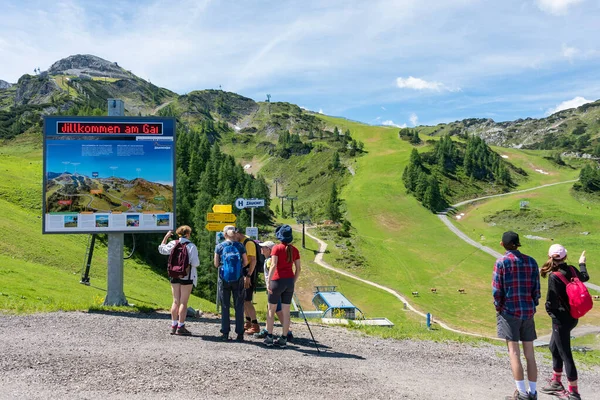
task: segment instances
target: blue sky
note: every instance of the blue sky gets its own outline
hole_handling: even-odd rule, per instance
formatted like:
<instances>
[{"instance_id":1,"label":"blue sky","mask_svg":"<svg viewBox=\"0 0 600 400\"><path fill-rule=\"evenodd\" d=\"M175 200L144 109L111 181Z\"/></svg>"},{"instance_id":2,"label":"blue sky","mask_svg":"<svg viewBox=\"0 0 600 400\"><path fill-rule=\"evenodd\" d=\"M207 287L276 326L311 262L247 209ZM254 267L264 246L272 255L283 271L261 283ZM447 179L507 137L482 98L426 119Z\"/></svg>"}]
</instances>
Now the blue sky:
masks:
<instances>
[{"instance_id":1,"label":"blue sky","mask_svg":"<svg viewBox=\"0 0 600 400\"><path fill-rule=\"evenodd\" d=\"M309 109L374 124L414 125L447 122L470 117L490 118L499 121L530 117L542 117L556 110L580 105L600 98L600 0L418 0L224 1L197 0L193 1L0 1L0 79L15 82L21 75L39 67L44 70L57 60L77 53L92 54L113 61L143 78L182 94L193 90L220 87L262 101L269 92L273 101L288 101Z\"/></svg>"},{"instance_id":2,"label":"blue sky","mask_svg":"<svg viewBox=\"0 0 600 400\"><path fill-rule=\"evenodd\" d=\"M154 141L111 140L101 144L112 145L113 149L111 155L95 156L82 156L82 146L89 145L99 145L98 141L92 140L47 140L46 171L50 172L61 173L66 171L92 177L92 172L98 172L100 178L107 178L113 176L131 180L140 177L151 182L172 185L173 179L173 162L171 150L164 149L154 150ZM129 145L144 146L143 156L118 156L116 145ZM164 143L162 147L168 147L169 143Z\"/></svg>"}]
</instances>

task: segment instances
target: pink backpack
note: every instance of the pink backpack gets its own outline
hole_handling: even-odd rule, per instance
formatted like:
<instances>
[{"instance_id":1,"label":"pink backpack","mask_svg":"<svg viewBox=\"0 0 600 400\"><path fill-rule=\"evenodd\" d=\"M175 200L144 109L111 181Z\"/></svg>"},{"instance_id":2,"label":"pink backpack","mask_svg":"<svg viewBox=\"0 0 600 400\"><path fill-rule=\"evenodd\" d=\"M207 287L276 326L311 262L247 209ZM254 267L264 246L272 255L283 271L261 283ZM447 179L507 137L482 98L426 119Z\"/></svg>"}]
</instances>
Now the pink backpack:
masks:
<instances>
[{"instance_id":1,"label":"pink backpack","mask_svg":"<svg viewBox=\"0 0 600 400\"><path fill-rule=\"evenodd\" d=\"M586 286L581 282L576 273L575 269L571 265L570 269L572 274L571 282L568 282L564 275L560 273L554 273L566 286L566 293L569 300L570 309L570 313L573 318L578 319L584 316L587 312L591 310L593 306L593 301Z\"/></svg>"}]
</instances>

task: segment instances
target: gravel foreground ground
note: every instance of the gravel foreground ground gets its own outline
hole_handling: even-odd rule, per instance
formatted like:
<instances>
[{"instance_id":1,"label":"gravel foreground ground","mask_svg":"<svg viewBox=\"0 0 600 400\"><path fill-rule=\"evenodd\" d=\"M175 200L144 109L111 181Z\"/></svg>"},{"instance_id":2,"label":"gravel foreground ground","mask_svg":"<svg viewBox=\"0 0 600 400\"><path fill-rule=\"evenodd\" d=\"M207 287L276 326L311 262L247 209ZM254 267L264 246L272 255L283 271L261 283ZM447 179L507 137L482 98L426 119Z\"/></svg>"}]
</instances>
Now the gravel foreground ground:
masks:
<instances>
[{"instance_id":1,"label":"gravel foreground ground","mask_svg":"<svg viewBox=\"0 0 600 400\"><path fill-rule=\"evenodd\" d=\"M160 313L143 314L111 313L60 312L25 316L0 316L0 399L163 399L178 398L211 399L215 398L246 399L284 398L296 399L501 399L515 391L504 346L483 344L478 346L416 341L401 341L369 337L341 328L310 325L322 351L318 356L305 324L296 323L292 326L297 339L285 349L267 348L256 338L242 343L217 341L220 320L210 316L190 320L187 325L195 336L188 337L169 336L169 315ZM581 393L584 399L597 399L600 392L600 367L580 370ZM539 354L540 383L551 374L551 364ZM540 399L553 397L540 395Z\"/></svg>"}]
</instances>

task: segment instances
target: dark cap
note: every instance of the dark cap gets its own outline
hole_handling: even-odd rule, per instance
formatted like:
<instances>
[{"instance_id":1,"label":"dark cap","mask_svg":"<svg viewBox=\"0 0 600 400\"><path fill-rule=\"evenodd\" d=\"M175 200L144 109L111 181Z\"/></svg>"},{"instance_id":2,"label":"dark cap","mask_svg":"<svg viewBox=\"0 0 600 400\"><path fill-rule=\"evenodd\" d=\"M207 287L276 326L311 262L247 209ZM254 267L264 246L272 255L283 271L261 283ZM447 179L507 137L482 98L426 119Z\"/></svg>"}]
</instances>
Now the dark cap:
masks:
<instances>
[{"instance_id":1,"label":"dark cap","mask_svg":"<svg viewBox=\"0 0 600 400\"><path fill-rule=\"evenodd\" d=\"M505 245L510 245L521 246L518 234L512 231L507 231L506 233L505 231L502 237L502 243Z\"/></svg>"},{"instance_id":2,"label":"dark cap","mask_svg":"<svg viewBox=\"0 0 600 400\"><path fill-rule=\"evenodd\" d=\"M282 242L287 243L291 243L293 240L292 228L288 225L282 225L277 228L275 232L276 238Z\"/></svg>"}]
</instances>

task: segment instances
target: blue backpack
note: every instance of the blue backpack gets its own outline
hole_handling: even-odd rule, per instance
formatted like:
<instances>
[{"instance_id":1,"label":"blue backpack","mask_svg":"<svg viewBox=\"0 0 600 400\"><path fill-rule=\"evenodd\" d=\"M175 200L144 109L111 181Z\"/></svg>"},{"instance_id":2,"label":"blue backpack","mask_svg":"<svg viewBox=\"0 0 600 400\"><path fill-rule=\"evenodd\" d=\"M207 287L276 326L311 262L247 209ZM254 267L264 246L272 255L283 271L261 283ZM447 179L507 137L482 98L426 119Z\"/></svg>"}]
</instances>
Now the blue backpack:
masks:
<instances>
[{"instance_id":1,"label":"blue backpack","mask_svg":"<svg viewBox=\"0 0 600 400\"><path fill-rule=\"evenodd\" d=\"M223 243L223 250L221 256L221 277L224 281L229 282L233 282L237 281L241 278L242 272L242 264L241 255L239 251L235 246L233 242L227 241Z\"/></svg>"}]
</instances>

